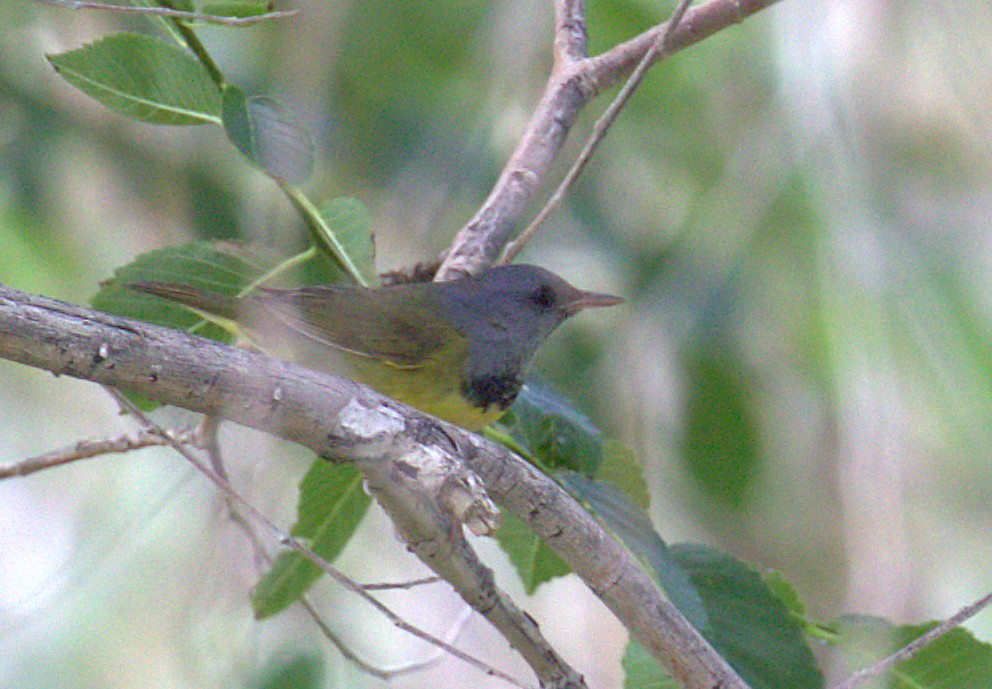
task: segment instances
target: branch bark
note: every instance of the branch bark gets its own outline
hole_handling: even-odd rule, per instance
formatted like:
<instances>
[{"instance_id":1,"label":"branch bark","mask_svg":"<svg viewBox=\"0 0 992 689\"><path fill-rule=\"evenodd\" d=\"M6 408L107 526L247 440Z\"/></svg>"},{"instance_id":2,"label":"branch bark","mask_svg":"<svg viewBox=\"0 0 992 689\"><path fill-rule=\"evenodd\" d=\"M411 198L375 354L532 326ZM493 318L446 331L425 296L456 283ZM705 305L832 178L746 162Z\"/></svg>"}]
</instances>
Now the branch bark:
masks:
<instances>
[{"instance_id":1,"label":"branch bark","mask_svg":"<svg viewBox=\"0 0 992 689\"><path fill-rule=\"evenodd\" d=\"M586 57L586 28L584 7L578 0L558 0L555 5L554 65L541 98L524 133L488 197L473 217L457 233L437 274L437 279L451 279L478 272L494 262L510 238L539 189L544 185L568 135L583 108L602 91L616 84L631 72L667 29L669 23L663 23L596 57ZM666 45L666 56L688 47L774 4L780 0L710 0L689 9L673 31Z\"/></svg>"},{"instance_id":2,"label":"branch bark","mask_svg":"<svg viewBox=\"0 0 992 689\"><path fill-rule=\"evenodd\" d=\"M460 521L488 523L491 516L471 484L472 471L482 478L492 498L526 523L553 548L683 686L692 689L746 689L747 685L658 590L627 552L581 506L548 477L500 446L412 409L347 380L180 332L110 315L0 286L0 358L138 393L157 401L220 417L302 444L326 459L356 462L418 555L458 588L466 573L446 571L470 561L445 548L470 548L461 535ZM529 620L507 636L530 663L544 686L582 686L581 678L541 644L536 624ZM495 590L483 586L458 591L495 625L522 613L503 596L474 600L477 591ZM402 484L438 466L449 469L430 478L438 483L438 501L425 505L422 491ZM469 571L468 578L486 577L484 568ZM439 523L449 530L444 538L434 538Z\"/></svg>"}]
</instances>

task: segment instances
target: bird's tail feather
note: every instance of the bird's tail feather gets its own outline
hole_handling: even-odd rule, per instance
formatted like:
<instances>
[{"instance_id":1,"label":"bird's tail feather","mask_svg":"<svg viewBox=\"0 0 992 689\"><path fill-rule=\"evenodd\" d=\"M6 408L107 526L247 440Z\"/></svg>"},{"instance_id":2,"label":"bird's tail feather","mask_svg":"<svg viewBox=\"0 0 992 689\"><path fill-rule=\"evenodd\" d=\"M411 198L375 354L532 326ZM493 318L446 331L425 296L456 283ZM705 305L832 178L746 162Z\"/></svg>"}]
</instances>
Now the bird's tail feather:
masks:
<instances>
[{"instance_id":1,"label":"bird's tail feather","mask_svg":"<svg viewBox=\"0 0 992 689\"><path fill-rule=\"evenodd\" d=\"M232 321L236 320L238 313L238 300L234 297L203 290L183 284L146 281L131 283L129 287L137 291L157 296L183 305L202 313Z\"/></svg>"}]
</instances>

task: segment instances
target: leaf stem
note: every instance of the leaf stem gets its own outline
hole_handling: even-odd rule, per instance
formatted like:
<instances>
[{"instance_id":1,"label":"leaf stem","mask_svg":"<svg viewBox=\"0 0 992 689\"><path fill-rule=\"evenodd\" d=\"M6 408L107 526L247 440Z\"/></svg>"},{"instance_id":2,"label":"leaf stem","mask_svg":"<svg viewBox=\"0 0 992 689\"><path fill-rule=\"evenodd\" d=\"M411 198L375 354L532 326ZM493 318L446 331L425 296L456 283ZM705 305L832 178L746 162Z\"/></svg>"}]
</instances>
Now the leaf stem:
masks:
<instances>
[{"instance_id":1,"label":"leaf stem","mask_svg":"<svg viewBox=\"0 0 992 689\"><path fill-rule=\"evenodd\" d=\"M285 180L274 178L285 193L304 217L313 238L315 245L321 245L327 248L342 269L359 285L365 287L370 286L341 243L322 216L319 210L299 188Z\"/></svg>"},{"instance_id":2,"label":"leaf stem","mask_svg":"<svg viewBox=\"0 0 992 689\"><path fill-rule=\"evenodd\" d=\"M283 261L252 282L242 291L242 295L255 289L273 280L287 271L306 262L314 258L318 255L318 249L315 244L311 244L307 249Z\"/></svg>"},{"instance_id":3,"label":"leaf stem","mask_svg":"<svg viewBox=\"0 0 992 689\"><path fill-rule=\"evenodd\" d=\"M186 46L206 68L219 91L223 91L227 84L226 80L219 67L210 55L194 30L183 19L171 17L167 20L182 39ZM170 9L174 9L168 0L157 0L160 6Z\"/></svg>"}]
</instances>

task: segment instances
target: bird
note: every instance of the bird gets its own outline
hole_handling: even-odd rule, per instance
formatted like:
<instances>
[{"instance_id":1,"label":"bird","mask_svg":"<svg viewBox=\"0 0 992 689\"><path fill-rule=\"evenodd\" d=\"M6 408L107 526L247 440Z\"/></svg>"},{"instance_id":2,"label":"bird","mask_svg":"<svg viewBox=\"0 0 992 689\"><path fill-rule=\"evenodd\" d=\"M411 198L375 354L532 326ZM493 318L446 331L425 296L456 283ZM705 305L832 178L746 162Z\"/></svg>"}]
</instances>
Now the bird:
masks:
<instances>
[{"instance_id":1,"label":"bird","mask_svg":"<svg viewBox=\"0 0 992 689\"><path fill-rule=\"evenodd\" d=\"M146 281L131 283L129 288L175 302L238 334L266 353L319 370L345 375L388 396L474 432L500 417L512 405L523 385L525 372L538 347L567 318L587 308L612 306L624 302L621 297L578 289L547 269L533 265L513 264L492 267L476 275L447 282L411 282L373 288L345 285L308 286L288 289L260 288L238 298L182 284Z\"/></svg>"}]
</instances>

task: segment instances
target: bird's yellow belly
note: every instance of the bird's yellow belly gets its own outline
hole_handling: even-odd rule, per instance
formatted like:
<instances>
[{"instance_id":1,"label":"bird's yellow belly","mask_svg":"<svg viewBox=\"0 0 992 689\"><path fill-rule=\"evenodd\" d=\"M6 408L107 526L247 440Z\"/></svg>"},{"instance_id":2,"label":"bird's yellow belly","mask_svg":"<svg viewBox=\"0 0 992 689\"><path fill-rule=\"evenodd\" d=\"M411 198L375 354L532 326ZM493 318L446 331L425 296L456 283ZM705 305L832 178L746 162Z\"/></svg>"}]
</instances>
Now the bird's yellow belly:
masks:
<instances>
[{"instance_id":1,"label":"bird's yellow belly","mask_svg":"<svg viewBox=\"0 0 992 689\"><path fill-rule=\"evenodd\" d=\"M406 369L395 367L381 361L355 358L348 363L353 378L372 387L383 394L438 417L472 431L478 431L501 416L506 411L495 405L484 408L475 405L465 398L460 388L460 367L445 367L438 365L429 365Z\"/></svg>"}]
</instances>

